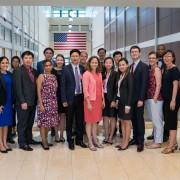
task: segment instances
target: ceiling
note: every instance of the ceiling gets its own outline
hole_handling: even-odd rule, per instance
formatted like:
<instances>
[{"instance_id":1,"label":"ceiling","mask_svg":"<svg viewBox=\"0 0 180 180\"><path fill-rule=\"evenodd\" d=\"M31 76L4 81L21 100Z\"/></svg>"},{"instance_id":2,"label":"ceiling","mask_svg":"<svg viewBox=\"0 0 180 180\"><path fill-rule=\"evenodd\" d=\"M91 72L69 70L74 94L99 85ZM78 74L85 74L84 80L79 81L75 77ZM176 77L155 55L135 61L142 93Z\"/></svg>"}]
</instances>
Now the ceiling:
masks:
<instances>
[{"instance_id":1,"label":"ceiling","mask_svg":"<svg viewBox=\"0 0 180 180\"><path fill-rule=\"evenodd\" d=\"M125 6L146 7L180 7L180 0L12 0L0 0L0 5L19 5L38 6Z\"/></svg>"}]
</instances>

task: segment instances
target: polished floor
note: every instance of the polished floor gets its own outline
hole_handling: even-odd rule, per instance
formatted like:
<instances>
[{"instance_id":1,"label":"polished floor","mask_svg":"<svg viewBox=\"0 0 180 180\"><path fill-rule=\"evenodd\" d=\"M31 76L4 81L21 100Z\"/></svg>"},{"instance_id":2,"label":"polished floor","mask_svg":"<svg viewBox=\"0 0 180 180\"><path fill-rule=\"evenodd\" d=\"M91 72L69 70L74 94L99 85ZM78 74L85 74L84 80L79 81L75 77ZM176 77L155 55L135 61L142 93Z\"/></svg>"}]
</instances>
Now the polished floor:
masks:
<instances>
[{"instance_id":1,"label":"polished floor","mask_svg":"<svg viewBox=\"0 0 180 180\"><path fill-rule=\"evenodd\" d=\"M54 147L51 148L50 151L45 151L39 146L33 146L34 151L28 152L18 149L17 144L12 146L13 151L6 154L0 154L0 180L57 180L107 180L176 180L180 180L180 152L179 150L167 155L161 153L162 148L153 150L146 149L140 153L136 153L136 146L131 146L128 150L121 152L114 148L114 145L104 147L104 149L99 149L95 152L93 152L88 149L82 149L78 145L74 151L70 151L67 146L67 142L65 143L54 143ZM35 140L40 139L38 131L34 131ZM146 137L150 134L152 130L147 128L146 133ZM121 141L121 139L116 135L115 142ZM178 141L180 145L180 130L178 133ZM103 140L103 136L101 132L98 139ZM164 142L163 147L166 145Z\"/></svg>"}]
</instances>

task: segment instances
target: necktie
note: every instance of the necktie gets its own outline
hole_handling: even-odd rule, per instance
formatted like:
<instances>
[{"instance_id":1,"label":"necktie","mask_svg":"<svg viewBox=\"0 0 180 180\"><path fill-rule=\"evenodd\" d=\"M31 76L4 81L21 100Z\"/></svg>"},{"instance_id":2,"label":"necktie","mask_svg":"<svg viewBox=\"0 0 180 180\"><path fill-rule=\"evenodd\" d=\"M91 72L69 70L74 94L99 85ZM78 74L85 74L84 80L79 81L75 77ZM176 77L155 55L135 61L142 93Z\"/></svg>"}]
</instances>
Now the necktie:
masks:
<instances>
[{"instance_id":1,"label":"necktie","mask_svg":"<svg viewBox=\"0 0 180 180\"><path fill-rule=\"evenodd\" d=\"M80 92L80 84L78 70L76 66L75 68L75 81L76 83L75 90L78 95Z\"/></svg>"},{"instance_id":2,"label":"necktie","mask_svg":"<svg viewBox=\"0 0 180 180\"><path fill-rule=\"evenodd\" d=\"M134 62L131 67L131 72L133 75L134 71Z\"/></svg>"}]
</instances>

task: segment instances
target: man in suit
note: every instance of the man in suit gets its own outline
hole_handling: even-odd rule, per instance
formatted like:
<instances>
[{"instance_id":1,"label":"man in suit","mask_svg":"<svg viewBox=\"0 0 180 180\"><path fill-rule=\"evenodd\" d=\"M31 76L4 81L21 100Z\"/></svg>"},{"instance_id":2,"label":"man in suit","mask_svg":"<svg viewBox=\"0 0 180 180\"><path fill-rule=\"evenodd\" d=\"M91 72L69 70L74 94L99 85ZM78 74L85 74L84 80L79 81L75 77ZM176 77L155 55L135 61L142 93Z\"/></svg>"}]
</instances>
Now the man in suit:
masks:
<instances>
[{"instance_id":1,"label":"man in suit","mask_svg":"<svg viewBox=\"0 0 180 180\"><path fill-rule=\"evenodd\" d=\"M55 67L55 63L52 59L54 55L54 50L52 48L48 47L44 50L45 61L46 60L51 60L53 65L53 67ZM39 73L40 74L44 73L44 71L43 64L44 60L40 61L37 63L37 70Z\"/></svg>"},{"instance_id":2,"label":"man in suit","mask_svg":"<svg viewBox=\"0 0 180 180\"><path fill-rule=\"evenodd\" d=\"M134 86L133 95L133 99L132 112L133 112L132 116L133 134L133 138L129 143L129 145L132 145L137 144L137 152L140 152L144 150L144 141L145 127L144 116L143 118L144 112L144 102L146 98L147 88L148 87L149 71L148 65L144 63L140 60L141 53L141 49L137 46L132 46L130 49L130 53L132 60L133 58L133 63L130 67L131 72L133 75L133 82Z\"/></svg>"},{"instance_id":3,"label":"man in suit","mask_svg":"<svg viewBox=\"0 0 180 180\"><path fill-rule=\"evenodd\" d=\"M39 61L37 64L37 70L39 74L45 73L44 72L43 64L46 59L47 60L51 60L52 62L53 67L57 66L56 65L55 61L52 60L52 59L54 55L54 50L52 48L48 47L46 48L45 48L44 52L45 60L41 60L43 61ZM53 126L51 129L51 136L55 136L55 131Z\"/></svg>"},{"instance_id":4,"label":"man in suit","mask_svg":"<svg viewBox=\"0 0 180 180\"><path fill-rule=\"evenodd\" d=\"M104 60L106 56L106 49L102 48L99 48L97 52L97 53L99 57L102 68L104 68Z\"/></svg>"},{"instance_id":5,"label":"man in suit","mask_svg":"<svg viewBox=\"0 0 180 180\"><path fill-rule=\"evenodd\" d=\"M26 151L30 151L34 150L28 145L31 144L35 145L40 144L40 143L33 140L32 132L32 128L34 121L36 107L37 99L36 80L38 76L38 71L31 67L31 66L33 62L34 55L33 53L29 51L24 51L26 52L23 52L21 58L22 56L23 65L19 67L20 68L14 70L13 75L14 92L15 98L15 104L17 112L18 121L17 125L18 137L19 148L24 150Z\"/></svg>"},{"instance_id":6,"label":"man in suit","mask_svg":"<svg viewBox=\"0 0 180 180\"><path fill-rule=\"evenodd\" d=\"M63 68L62 72L61 91L62 102L64 107L66 107L66 129L67 139L70 151L75 149L74 144L74 139L71 137L73 136L72 132L73 118L75 114L76 124L76 145L78 145L82 147L83 148L87 148L87 145L83 143L83 128L84 116L83 99L82 80L82 76L85 70L83 66L79 64L80 56L80 52L78 49L74 49L70 51L70 55L71 63Z\"/></svg>"},{"instance_id":7,"label":"man in suit","mask_svg":"<svg viewBox=\"0 0 180 180\"><path fill-rule=\"evenodd\" d=\"M81 51L80 56L80 63L83 67L84 65L84 68L86 68L86 64L88 57L88 53L85 51Z\"/></svg>"}]
</instances>

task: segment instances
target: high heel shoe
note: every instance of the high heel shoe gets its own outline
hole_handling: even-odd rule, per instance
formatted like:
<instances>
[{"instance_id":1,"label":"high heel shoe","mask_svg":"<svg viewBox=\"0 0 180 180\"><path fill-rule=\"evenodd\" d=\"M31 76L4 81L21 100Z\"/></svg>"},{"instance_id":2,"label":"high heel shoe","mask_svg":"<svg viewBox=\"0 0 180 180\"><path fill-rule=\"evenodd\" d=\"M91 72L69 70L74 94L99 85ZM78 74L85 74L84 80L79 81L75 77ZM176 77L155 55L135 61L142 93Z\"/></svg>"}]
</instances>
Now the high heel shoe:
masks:
<instances>
[{"instance_id":1,"label":"high heel shoe","mask_svg":"<svg viewBox=\"0 0 180 180\"><path fill-rule=\"evenodd\" d=\"M42 148L45 150L49 150L49 146L45 147L42 142L41 144Z\"/></svg>"},{"instance_id":2,"label":"high heel shoe","mask_svg":"<svg viewBox=\"0 0 180 180\"><path fill-rule=\"evenodd\" d=\"M167 148L163 149L162 153L165 154L175 153L174 152L173 146L172 148Z\"/></svg>"},{"instance_id":3,"label":"high heel shoe","mask_svg":"<svg viewBox=\"0 0 180 180\"><path fill-rule=\"evenodd\" d=\"M122 151L128 149L129 146L128 145L124 148L120 147L118 150L118 151Z\"/></svg>"},{"instance_id":4,"label":"high heel shoe","mask_svg":"<svg viewBox=\"0 0 180 180\"><path fill-rule=\"evenodd\" d=\"M107 144L108 142L108 137L106 137L102 142L102 144Z\"/></svg>"},{"instance_id":5,"label":"high heel shoe","mask_svg":"<svg viewBox=\"0 0 180 180\"><path fill-rule=\"evenodd\" d=\"M107 144L108 144L112 145L113 143L113 137L109 137L109 141L108 139Z\"/></svg>"},{"instance_id":6,"label":"high heel shoe","mask_svg":"<svg viewBox=\"0 0 180 180\"><path fill-rule=\"evenodd\" d=\"M174 150L177 150L178 148L178 146L177 142L174 146Z\"/></svg>"},{"instance_id":7,"label":"high heel shoe","mask_svg":"<svg viewBox=\"0 0 180 180\"><path fill-rule=\"evenodd\" d=\"M97 141L99 140L95 140L94 142L93 140L93 145L98 148L104 148L104 146Z\"/></svg>"},{"instance_id":8,"label":"high heel shoe","mask_svg":"<svg viewBox=\"0 0 180 180\"><path fill-rule=\"evenodd\" d=\"M88 144L89 149L92 151L97 151L97 148L93 146L95 145L91 144Z\"/></svg>"}]
</instances>

